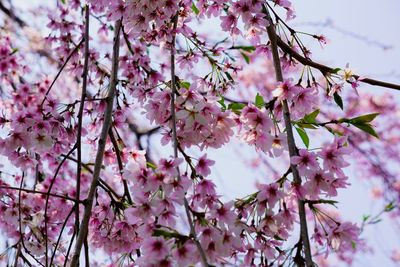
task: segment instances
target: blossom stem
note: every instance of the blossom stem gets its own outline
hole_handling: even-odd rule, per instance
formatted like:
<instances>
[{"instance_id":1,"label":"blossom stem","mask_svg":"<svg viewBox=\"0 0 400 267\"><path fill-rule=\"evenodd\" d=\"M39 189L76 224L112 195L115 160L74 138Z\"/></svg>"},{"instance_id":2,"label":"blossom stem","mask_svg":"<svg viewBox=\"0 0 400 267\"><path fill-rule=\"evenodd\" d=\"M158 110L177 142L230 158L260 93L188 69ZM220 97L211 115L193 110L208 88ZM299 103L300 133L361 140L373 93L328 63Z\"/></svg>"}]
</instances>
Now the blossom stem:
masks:
<instances>
[{"instance_id":1,"label":"blossom stem","mask_svg":"<svg viewBox=\"0 0 400 267\"><path fill-rule=\"evenodd\" d=\"M113 50L112 63L112 67L109 90L106 102L106 109L104 113L104 121L101 133L97 151L92 180L87 198L83 216L80 226L80 231L78 234L70 267L74 267L78 266L81 249L88 233L89 221L92 209L94 198L100 175L108 133L112 122L112 115L114 99L116 91L119 56L119 52L120 38L119 38L121 26L121 19L116 21L114 29L115 29Z\"/></svg>"},{"instance_id":2,"label":"blossom stem","mask_svg":"<svg viewBox=\"0 0 400 267\"><path fill-rule=\"evenodd\" d=\"M305 205L302 199L298 199L298 206L300 221L300 233L302 240L304 248L306 266L310 267L314 266L312 259L310 244L308 233L306 215ZM270 22L270 24L267 29L268 34L271 44L271 48L276 77L278 82L283 82L283 76L280 61L278 50L277 42L277 38L274 25L272 20L268 12L267 8L265 8L265 12ZM283 111L283 116L286 130L287 134L287 139L290 157L298 155L297 150L293 133L290 115L290 112L287 101L283 99L282 103ZM297 168L295 165L291 164L291 168L295 185L301 185L301 178Z\"/></svg>"}]
</instances>

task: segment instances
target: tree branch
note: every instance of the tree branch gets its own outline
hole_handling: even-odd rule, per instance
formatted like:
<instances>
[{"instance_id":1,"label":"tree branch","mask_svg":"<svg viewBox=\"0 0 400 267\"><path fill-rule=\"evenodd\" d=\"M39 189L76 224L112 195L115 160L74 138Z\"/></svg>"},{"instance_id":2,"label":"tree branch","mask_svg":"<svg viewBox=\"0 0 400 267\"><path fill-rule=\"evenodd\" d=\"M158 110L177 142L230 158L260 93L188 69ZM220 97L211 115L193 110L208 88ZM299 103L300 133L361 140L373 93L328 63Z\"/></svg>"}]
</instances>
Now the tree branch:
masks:
<instances>
[{"instance_id":1,"label":"tree branch","mask_svg":"<svg viewBox=\"0 0 400 267\"><path fill-rule=\"evenodd\" d=\"M179 147L177 136L176 124L175 101L175 96L177 92L176 84L175 67L175 50L176 32L177 24L179 16L178 12L173 19L173 29L171 45L171 85L171 112L172 130L173 142L174 158L176 159L178 156L178 145ZM194 241L200 255L201 260L203 267L207 267L209 266L205 252L197 238L197 235L195 229L194 223L191 216L190 211L189 205L185 196L184 198L184 205L187 218L190 229L190 236ZM179 167L176 168L178 174L178 178L180 178Z\"/></svg>"},{"instance_id":2,"label":"tree branch","mask_svg":"<svg viewBox=\"0 0 400 267\"><path fill-rule=\"evenodd\" d=\"M324 75L333 72L334 68L315 62L310 59L303 56L298 53L292 49L289 45L284 42L281 38L277 37L276 40L277 40L277 44L282 50L284 52L288 54L295 59L301 63L301 64L312 67L319 70ZM400 90L400 85L378 80L368 78L364 78L364 79L359 80L359 82L382 87L398 90ZM354 78L358 79L361 77L358 75L353 75Z\"/></svg>"},{"instance_id":3,"label":"tree branch","mask_svg":"<svg viewBox=\"0 0 400 267\"><path fill-rule=\"evenodd\" d=\"M70 266L74 267L78 266L81 249L88 232L89 222L90 217L95 194L100 174L108 132L111 125L114 99L116 91L118 69L119 57L120 33L121 25L121 19L115 22L115 30L112 61L112 69L110 81L110 86L106 102L107 106L104 115L104 121L100 137L95 163L92 182L91 182L83 217L80 227L80 231L77 237L72 260Z\"/></svg>"},{"instance_id":4,"label":"tree branch","mask_svg":"<svg viewBox=\"0 0 400 267\"><path fill-rule=\"evenodd\" d=\"M0 1L0 10L6 15L16 22L20 27L24 27L28 25L22 20L22 19L15 15L15 13L10 9L4 6L3 1Z\"/></svg>"},{"instance_id":5,"label":"tree branch","mask_svg":"<svg viewBox=\"0 0 400 267\"><path fill-rule=\"evenodd\" d=\"M83 80L82 88L81 97L78 114L77 140L76 142L77 152L77 165L76 188L76 201L79 202L80 198L80 189L81 177L82 165L81 161L82 155L81 142L82 128L84 105L86 96L87 88L88 73L89 51L89 15L90 13L88 5L85 5L85 29L84 38L85 42L84 59L84 63L82 76ZM79 234L79 205L75 210L75 231Z\"/></svg>"},{"instance_id":6,"label":"tree branch","mask_svg":"<svg viewBox=\"0 0 400 267\"><path fill-rule=\"evenodd\" d=\"M304 248L306 264L307 267L315 266L313 264L307 226L306 214L304 202L300 199L298 199L298 205L300 221L300 232ZM277 41L277 36L275 31L275 27L266 7L265 12L267 16L270 23L267 29L268 35L271 42L271 48L273 57L273 61L276 74L276 78L278 82L283 82L283 77L278 50ZM297 150L293 133L290 115L290 111L286 100L282 101L284 122L287 134L287 140L289 149L289 153L290 157L297 155ZM301 178L297 168L295 165L291 164L291 168L295 184L301 185Z\"/></svg>"},{"instance_id":7,"label":"tree branch","mask_svg":"<svg viewBox=\"0 0 400 267\"><path fill-rule=\"evenodd\" d=\"M109 131L109 136L115 151L116 156L118 165L119 171L124 188L124 195L127 199L130 204L134 203L133 202L131 197L130 194L127 182L123 175L123 164L120 151L118 145L117 141L113 133L112 128L110 128Z\"/></svg>"}]
</instances>

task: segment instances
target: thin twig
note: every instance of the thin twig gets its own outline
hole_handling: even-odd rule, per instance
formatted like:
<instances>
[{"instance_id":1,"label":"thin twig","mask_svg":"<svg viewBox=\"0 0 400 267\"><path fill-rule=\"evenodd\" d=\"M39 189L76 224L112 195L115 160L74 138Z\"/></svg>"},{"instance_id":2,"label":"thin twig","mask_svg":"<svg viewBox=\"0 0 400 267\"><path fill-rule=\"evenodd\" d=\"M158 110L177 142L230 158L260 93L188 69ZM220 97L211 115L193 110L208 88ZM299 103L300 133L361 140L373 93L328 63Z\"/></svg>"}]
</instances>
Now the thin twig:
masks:
<instances>
[{"instance_id":1,"label":"thin twig","mask_svg":"<svg viewBox=\"0 0 400 267\"><path fill-rule=\"evenodd\" d=\"M19 17L10 9L4 6L1 0L0 3L0 10L5 14L16 22L20 27L24 27L28 25Z\"/></svg>"},{"instance_id":2,"label":"thin twig","mask_svg":"<svg viewBox=\"0 0 400 267\"><path fill-rule=\"evenodd\" d=\"M57 80L73 55L77 52L84 41L84 39L83 37L80 41L71 52L66 59L53 80L51 84L46 92L44 97L41 103L41 107L43 105L46 100L47 97L54 85Z\"/></svg>"},{"instance_id":3,"label":"thin twig","mask_svg":"<svg viewBox=\"0 0 400 267\"><path fill-rule=\"evenodd\" d=\"M18 214L19 228L20 238L21 242L24 242L24 236L22 226L22 213L21 202L22 190L24 178L24 174L23 172L21 179L20 186L18 194ZM18 249L18 250L16 254L15 266L17 266L18 262L18 258L21 251L21 247L19 244Z\"/></svg>"},{"instance_id":4,"label":"thin twig","mask_svg":"<svg viewBox=\"0 0 400 267\"><path fill-rule=\"evenodd\" d=\"M48 222L47 224L48 218L48 213L47 215L48 210L49 200L50 194L55 182L59 172L60 171L62 166L66 160L72 153L76 148L76 146L74 146L63 158L57 168L54 175L52 181L51 179L50 185L47 191L45 203L44 219L44 223L45 229L44 228L45 236L45 266L47 267L48 265L48 226Z\"/></svg>"},{"instance_id":5,"label":"thin twig","mask_svg":"<svg viewBox=\"0 0 400 267\"><path fill-rule=\"evenodd\" d=\"M81 166L82 151L81 147L82 145L81 141L83 117L84 105L87 92L88 71L89 53L89 17L90 11L88 5L85 5L85 33L84 38L85 42L84 59L84 63L82 77L83 79L81 97L78 114L77 140L76 142L77 150L77 165L76 188L76 202L78 203L80 199L80 189L82 165ZM79 234L79 205L75 210L75 231Z\"/></svg>"},{"instance_id":6,"label":"thin twig","mask_svg":"<svg viewBox=\"0 0 400 267\"><path fill-rule=\"evenodd\" d=\"M109 195L114 195L117 199L121 199L122 197L105 181L100 177L99 178L99 186L105 190ZM89 164L82 163L82 167L90 173L93 174L93 170L89 167ZM67 157L67 159L68 159L76 163L77 163L77 160L75 158L71 157ZM81 200L80 202L85 203L83 202L86 202Z\"/></svg>"},{"instance_id":7,"label":"thin twig","mask_svg":"<svg viewBox=\"0 0 400 267\"><path fill-rule=\"evenodd\" d=\"M53 261L57 251L57 248L61 240L63 231L66 227L69 219L73 213L75 209L78 209L78 206L76 205L74 205L65 219L61 228L60 233L57 240L55 244L54 251L52 254L49 265L52 266Z\"/></svg>"},{"instance_id":8,"label":"thin twig","mask_svg":"<svg viewBox=\"0 0 400 267\"><path fill-rule=\"evenodd\" d=\"M76 199L61 195L57 194L40 191L29 189L22 188L9 186L0 186L0 189L5 189L21 191L29 193L37 194L48 195L50 196L59 198L67 200L74 202L76 202ZM83 201L79 201L79 203L83 203Z\"/></svg>"},{"instance_id":9,"label":"thin twig","mask_svg":"<svg viewBox=\"0 0 400 267\"><path fill-rule=\"evenodd\" d=\"M176 32L177 24L179 16L178 12L173 19L173 29L171 47L171 84L172 82L171 89L171 112L172 128L173 142L174 158L178 158L178 145L179 147L177 136L176 123L175 100L175 96L177 92L176 84L175 67L175 50ZM186 197L184 197L184 205L190 229L190 236L194 241L199 252L202 264L205 267L209 266L205 252L197 238L197 236L192 218L190 212L190 208ZM180 178L179 167L176 168L178 174L178 178Z\"/></svg>"},{"instance_id":10,"label":"thin twig","mask_svg":"<svg viewBox=\"0 0 400 267\"><path fill-rule=\"evenodd\" d=\"M124 195L127 199L130 204L134 203L133 202L131 197L130 194L127 182L123 175L123 165L121 156L117 141L113 133L112 128L110 128L109 131L109 136L114 148L117 160L119 171L124 188Z\"/></svg>"}]
</instances>

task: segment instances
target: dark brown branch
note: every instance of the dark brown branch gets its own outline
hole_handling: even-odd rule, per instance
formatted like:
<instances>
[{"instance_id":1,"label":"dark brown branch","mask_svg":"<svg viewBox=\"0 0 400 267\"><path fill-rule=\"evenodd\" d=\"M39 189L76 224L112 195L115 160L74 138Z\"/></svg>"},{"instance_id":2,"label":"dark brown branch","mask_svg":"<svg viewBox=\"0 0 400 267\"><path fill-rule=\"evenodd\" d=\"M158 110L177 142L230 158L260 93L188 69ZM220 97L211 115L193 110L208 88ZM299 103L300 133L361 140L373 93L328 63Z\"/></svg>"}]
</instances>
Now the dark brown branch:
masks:
<instances>
[{"instance_id":1,"label":"dark brown branch","mask_svg":"<svg viewBox=\"0 0 400 267\"><path fill-rule=\"evenodd\" d=\"M47 234L48 228L48 216L47 211L48 213L49 197L52 189L58 175L59 171L60 171L62 166L66 160L68 156L70 156L76 148L76 146L74 146L63 158L57 168L54 175L52 181L51 179L50 185L47 191L45 203L44 219L45 231L44 229L45 234L44 239L45 237L45 262L47 267L48 265L48 253L47 255L48 249L48 232Z\"/></svg>"},{"instance_id":2,"label":"dark brown branch","mask_svg":"<svg viewBox=\"0 0 400 267\"><path fill-rule=\"evenodd\" d=\"M334 68L315 62L310 59L305 57L301 55L295 51L287 44L281 39L277 36L277 44L282 50L284 52L288 54L295 59L301 63L301 64L312 67L319 70L324 75L328 74L333 72ZM382 87L398 90L400 90L400 85L386 82L378 80L368 78L364 78L360 80L359 81L359 82ZM354 78L358 79L361 77L358 75L353 75Z\"/></svg>"},{"instance_id":3,"label":"dark brown branch","mask_svg":"<svg viewBox=\"0 0 400 267\"><path fill-rule=\"evenodd\" d=\"M170 59L171 69L171 110L172 130L173 144L174 158L178 158L178 149L179 145L177 137L176 121L175 104L175 96L177 92L175 69L175 50L176 32L177 24L179 17L179 12L174 16L173 23L173 29L171 45L171 55ZM201 262L204 267L208 267L209 266L205 252L197 238L197 233L196 235L195 226L192 217L190 213L190 208L186 197L184 197L184 206L190 229L190 236L193 240L195 244L200 255ZM177 167L176 170L179 178L180 178L179 167Z\"/></svg>"},{"instance_id":4,"label":"dark brown branch","mask_svg":"<svg viewBox=\"0 0 400 267\"><path fill-rule=\"evenodd\" d=\"M80 41L74 48L68 56L61 67L60 68L52 82L45 94L45 96L41 103L42 106L55 83L59 77L73 55L77 52L84 41L84 39L83 37Z\"/></svg>"},{"instance_id":5,"label":"dark brown branch","mask_svg":"<svg viewBox=\"0 0 400 267\"><path fill-rule=\"evenodd\" d=\"M124 195L127 199L130 204L134 203L133 202L131 197L126 179L123 176L123 165L121 156L117 141L113 133L112 128L110 128L109 131L109 136L114 148L117 160L119 170L121 178L123 183L124 189Z\"/></svg>"},{"instance_id":6,"label":"dark brown branch","mask_svg":"<svg viewBox=\"0 0 400 267\"><path fill-rule=\"evenodd\" d=\"M115 30L112 61L112 67L109 91L107 98L107 105L104 114L104 121L98 146L92 180L89 191L82 221L80 227L80 231L77 237L73 257L71 262L71 266L74 267L78 266L81 249L88 232L90 215L91 215L94 198L100 175L108 133L112 123L112 119L113 105L116 92L118 70L120 38L121 20L115 22Z\"/></svg>"},{"instance_id":7,"label":"dark brown branch","mask_svg":"<svg viewBox=\"0 0 400 267\"><path fill-rule=\"evenodd\" d=\"M0 10L6 15L16 22L20 27L24 27L28 25L22 20L22 19L15 15L15 13L10 9L4 6L3 1L0 1Z\"/></svg>"},{"instance_id":8,"label":"dark brown branch","mask_svg":"<svg viewBox=\"0 0 400 267\"><path fill-rule=\"evenodd\" d=\"M82 142L82 129L83 117L84 105L87 93L88 70L89 54L89 16L90 12L87 4L85 7L85 29L84 38L85 42L84 59L84 63L82 76L83 80L81 98L78 113L77 142L76 140L77 154L77 165L76 188L76 199L77 203L80 199L81 183L82 161L81 163L82 157L82 148L81 150ZM79 206L75 211L75 230L78 234L79 230Z\"/></svg>"},{"instance_id":9,"label":"dark brown branch","mask_svg":"<svg viewBox=\"0 0 400 267\"><path fill-rule=\"evenodd\" d=\"M61 195L57 194L40 191L38 191L30 189L26 189L17 187L7 186L0 186L0 189L4 189L15 190L29 193L47 195L58 198L64 199L69 201L76 202L76 199ZM83 201L79 201L79 203L83 203Z\"/></svg>"},{"instance_id":10,"label":"dark brown branch","mask_svg":"<svg viewBox=\"0 0 400 267\"><path fill-rule=\"evenodd\" d=\"M308 234L306 214L304 202L300 199L298 199L298 205L300 221L300 233L302 241L304 247L306 266L309 267L314 267L312 259L311 250ZM281 66L278 49L277 42L277 36L275 31L275 27L271 18L268 12L267 8L265 8L265 12L269 20L270 24L267 29L268 35L271 42L271 47L276 75L277 82L284 82ZM282 100L283 112L283 116L286 130L287 134L287 140L289 149L289 153L290 157L297 156L297 150L293 133L290 115L290 111L286 100ZM301 185L301 178L297 168L295 165L291 164L291 166L294 182L297 185Z\"/></svg>"}]
</instances>

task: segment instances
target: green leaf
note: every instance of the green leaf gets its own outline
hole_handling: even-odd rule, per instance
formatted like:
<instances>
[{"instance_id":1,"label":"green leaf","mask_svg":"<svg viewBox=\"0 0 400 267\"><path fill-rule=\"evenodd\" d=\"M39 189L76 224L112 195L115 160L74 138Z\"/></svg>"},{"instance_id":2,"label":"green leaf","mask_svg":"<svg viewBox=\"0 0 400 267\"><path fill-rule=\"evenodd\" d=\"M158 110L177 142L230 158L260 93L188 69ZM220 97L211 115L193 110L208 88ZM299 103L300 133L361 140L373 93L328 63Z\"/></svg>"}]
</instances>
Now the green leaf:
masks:
<instances>
[{"instance_id":1,"label":"green leaf","mask_svg":"<svg viewBox=\"0 0 400 267\"><path fill-rule=\"evenodd\" d=\"M227 78L232 82L234 82L233 78L232 77L228 72L224 72Z\"/></svg>"},{"instance_id":2,"label":"green leaf","mask_svg":"<svg viewBox=\"0 0 400 267\"><path fill-rule=\"evenodd\" d=\"M255 51L256 48L253 46L236 46L231 49L239 49L247 52L251 52Z\"/></svg>"},{"instance_id":3,"label":"green leaf","mask_svg":"<svg viewBox=\"0 0 400 267\"><path fill-rule=\"evenodd\" d=\"M329 72L336 74L342 69L340 68L336 68L332 70Z\"/></svg>"},{"instance_id":4,"label":"green leaf","mask_svg":"<svg viewBox=\"0 0 400 267\"><path fill-rule=\"evenodd\" d=\"M320 203L325 204L329 204L335 206L335 204L339 203L338 201L326 199L321 199L317 201Z\"/></svg>"},{"instance_id":5,"label":"green leaf","mask_svg":"<svg viewBox=\"0 0 400 267\"><path fill-rule=\"evenodd\" d=\"M250 63L250 59L248 55L247 54L242 52L241 54L248 65Z\"/></svg>"},{"instance_id":6,"label":"green leaf","mask_svg":"<svg viewBox=\"0 0 400 267\"><path fill-rule=\"evenodd\" d=\"M20 50L18 48L14 48L10 54L10 56L18 52Z\"/></svg>"},{"instance_id":7,"label":"green leaf","mask_svg":"<svg viewBox=\"0 0 400 267\"><path fill-rule=\"evenodd\" d=\"M368 114L357 117L350 119L350 123L354 124L358 124L361 123L361 124L370 122L374 120L379 114L380 113L370 113L372 114Z\"/></svg>"},{"instance_id":8,"label":"green leaf","mask_svg":"<svg viewBox=\"0 0 400 267\"><path fill-rule=\"evenodd\" d=\"M395 204L394 206L393 202L391 202L385 206L384 211L387 212L388 212L394 209L395 208Z\"/></svg>"},{"instance_id":9,"label":"green leaf","mask_svg":"<svg viewBox=\"0 0 400 267\"><path fill-rule=\"evenodd\" d=\"M236 114L240 114L240 110L241 110L247 105L240 103L238 103L234 102L236 103L231 103L228 105L228 109L229 109L236 113Z\"/></svg>"},{"instance_id":10,"label":"green leaf","mask_svg":"<svg viewBox=\"0 0 400 267\"><path fill-rule=\"evenodd\" d=\"M328 126L325 126L325 127L331 134L339 136L343 136L343 133L337 130L335 130L332 128Z\"/></svg>"},{"instance_id":11,"label":"green leaf","mask_svg":"<svg viewBox=\"0 0 400 267\"><path fill-rule=\"evenodd\" d=\"M295 127L304 144L308 149L309 145L309 138L306 132L303 128L299 128Z\"/></svg>"},{"instance_id":12,"label":"green leaf","mask_svg":"<svg viewBox=\"0 0 400 267\"><path fill-rule=\"evenodd\" d=\"M185 81L180 81L179 84L181 88L189 89L191 84L189 82Z\"/></svg>"},{"instance_id":13,"label":"green leaf","mask_svg":"<svg viewBox=\"0 0 400 267\"><path fill-rule=\"evenodd\" d=\"M273 237L275 240L284 241L286 240L277 235L273 235L275 236Z\"/></svg>"},{"instance_id":14,"label":"green leaf","mask_svg":"<svg viewBox=\"0 0 400 267\"><path fill-rule=\"evenodd\" d=\"M363 220L362 218L363 222L365 222L372 216L368 215L363 215Z\"/></svg>"},{"instance_id":15,"label":"green leaf","mask_svg":"<svg viewBox=\"0 0 400 267\"><path fill-rule=\"evenodd\" d=\"M63 4L66 4L66 0L61 0L62 5Z\"/></svg>"},{"instance_id":16,"label":"green leaf","mask_svg":"<svg viewBox=\"0 0 400 267\"><path fill-rule=\"evenodd\" d=\"M377 133L375 131L370 124L365 123L353 124L353 123L351 124L358 128L367 133L379 139L379 137Z\"/></svg>"},{"instance_id":17,"label":"green leaf","mask_svg":"<svg viewBox=\"0 0 400 267\"><path fill-rule=\"evenodd\" d=\"M156 165L150 162L146 162L147 167L152 168L150 169L155 169L158 167Z\"/></svg>"},{"instance_id":18,"label":"green leaf","mask_svg":"<svg viewBox=\"0 0 400 267\"><path fill-rule=\"evenodd\" d=\"M316 117L319 115L320 111L318 108L317 110L316 110L311 113L304 116L304 121L308 123L316 123Z\"/></svg>"},{"instance_id":19,"label":"green leaf","mask_svg":"<svg viewBox=\"0 0 400 267\"><path fill-rule=\"evenodd\" d=\"M217 101L222 107L223 110L226 110L226 105L224 101L225 100L223 96L221 96L221 99Z\"/></svg>"},{"instance_id":20,"label":"green leaf","mask_svg":"<svg viewBox=\"0 0 400 267\"><path fill-rule=\"evenodd\" d=\"M262 96L258 93L257 94L255 98L255 105L259 108L261 108L265 106L265 102Z\"/></svg>"},{"instance_id":21,"label":"green leaf","mask_svg":"<svg viewBox=\"0 0 400 267\"><path fill-rule=\"evenodd\" d=\"M313 129L317 129L317 127L312 124L306 123L297 122L296 125L297 125L302 128Z\"/></svg>"},{"instance_id":22,"label":"green leaf","mask_svg":"<svg viewBox=\"0 0 400 267\"><path fill-rule=\"evenodd\" d=\"M173 238L182 239L188 239L188 237L181 235L177 232L170 232L160 229L157 229L153 230L153 236L154 236L158 237L159 236L163 237L167 239Z\"/></svg>"},{"instance_id":23,"label":"green leaf","mask_svg":"<svg viewBox=\"0 0 400 267\"><path fill-rule=\"evenodd\" d=\"M200 13L199 9L198 9L194 3L193 3L191 7L192 11L197 15Z\"/></svg>"},{"instance_id":24,"label":"green leaf","mask_svg":"<svg viewBox=\"0 0 400 267\"><path fill-rule=\"evenodd\" d=\"M343 101L341 97L338 93L334 93L334 100L339 107L343 110Z\"/></svg>"}]
</instances>

